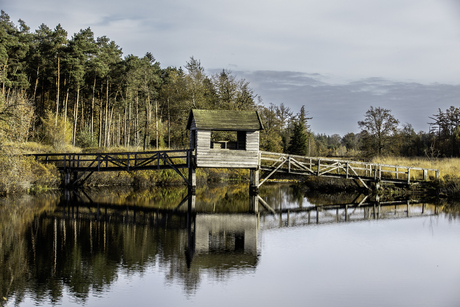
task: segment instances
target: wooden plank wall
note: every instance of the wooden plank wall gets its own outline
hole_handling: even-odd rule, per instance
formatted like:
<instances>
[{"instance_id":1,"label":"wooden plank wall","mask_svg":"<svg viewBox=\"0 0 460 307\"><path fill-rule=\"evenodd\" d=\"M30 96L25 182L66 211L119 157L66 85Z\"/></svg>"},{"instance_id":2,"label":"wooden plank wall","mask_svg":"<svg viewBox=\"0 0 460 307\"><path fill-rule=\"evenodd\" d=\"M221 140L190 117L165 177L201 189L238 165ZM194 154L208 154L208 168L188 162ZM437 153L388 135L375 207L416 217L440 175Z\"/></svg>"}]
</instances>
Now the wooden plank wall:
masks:
<instances>
[{"instance_id":1,"label":"wooden plank wall","mask_svg":"<svg viewBox=\"0 0 460 307\"><path fill-rule=\"evenodd\" d=\"M211 131L207 130L199 130L197 133L197 155L196 159L197 163L197 167L218 168L240 168L253 169L258 167L259 132L248 132L246 138L246 150L210 149L211 137Z\"/></svg>"},{"instance_id":2,"label":"wooden plank wall","mask_svg":"<svg viewBox=\"0 0 460 307\"><path fill-rule=\"evenodd\" d=\"M257 168L258 164L258 152L251 152L240 150L212 149L206 151L198 151L196 160L197 162L197 167L218 168L240 168L253 169Z\"/></svg>"},{"instance_id":3,"label":"wooden plank wall","mask_svg":"<svg viewBox=\"0 0 460 307\"><path fill-rule=\"evenodd\" d=\"M246 135L246 151L259 151L259 131L256 131L252 132L247 132Z\"/></svg>"},{"instance_id":4,"label":"wooden plank wall","mask_svg":"<svg viewBox=\"0 0 460 307\"><path fill-rule=\"evenodd\" d=\"M210 147L211 145L211 131L207 130L199 130L201 131L197 131L197 153L203 152L207 152L212 149Z\"/></svg>"}]
</instances>

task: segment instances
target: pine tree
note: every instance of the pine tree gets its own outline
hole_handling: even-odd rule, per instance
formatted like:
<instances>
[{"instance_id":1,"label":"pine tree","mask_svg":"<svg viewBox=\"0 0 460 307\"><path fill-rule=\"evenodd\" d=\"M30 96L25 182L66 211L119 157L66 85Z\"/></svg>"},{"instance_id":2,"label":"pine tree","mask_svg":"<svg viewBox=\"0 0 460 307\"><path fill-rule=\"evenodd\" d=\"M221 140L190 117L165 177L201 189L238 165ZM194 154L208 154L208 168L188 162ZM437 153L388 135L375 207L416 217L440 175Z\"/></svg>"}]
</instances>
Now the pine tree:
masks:
<instances>
[{"instance_id":1,"label":"pine tree","mask_svg":"<svg viewBox=\"0 0 460 307\"><path fill-rule=\"evenodd\" d=\"M293 134L289 143L288 152L290 154L301 155L305 156L307 152L307 136L304 130L304 126L302 122L298 121L294 123L294 125Z\"/></svg>"}]
</instances>

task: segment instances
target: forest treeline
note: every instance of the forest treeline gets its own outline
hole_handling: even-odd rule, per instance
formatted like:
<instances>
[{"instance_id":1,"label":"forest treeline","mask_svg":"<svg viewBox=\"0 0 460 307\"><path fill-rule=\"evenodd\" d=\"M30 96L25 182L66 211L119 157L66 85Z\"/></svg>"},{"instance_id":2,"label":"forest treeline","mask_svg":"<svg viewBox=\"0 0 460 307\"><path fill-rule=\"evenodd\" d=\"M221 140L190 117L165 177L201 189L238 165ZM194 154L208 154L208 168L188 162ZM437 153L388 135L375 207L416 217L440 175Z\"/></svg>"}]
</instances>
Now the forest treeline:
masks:
<instances>
[{"instance_id":1,"label":"forest treeline","mask_svg":"<svg viewBox=\"0 0 460 307\"><path fill-rule=\"evenodd\" d=\"M460 155L460 109L453 107L427 118L433 128L427 132L416 132L410 124L401 125L388 110L378 107L368 109L363 121L358 122L361 133L348 133L342 136L318 134L310 131L309 123L311 119L305 106L296 112L283 105L265 105L246 80L238 78L225 69L209 76L199 61L193 57L182 67L162 67L150 51L142 57L131 55L123 56L122 48L106 36L96 37L90 28L84 29L70 36L61 25L51 28L42 23L34 32L20 19L17 26L3 10L0 17L0 80L1 84L0 113L1 143L33 141L52 145L56 151L64 150L70 144L81 148L140 147L144 149L173 148L187 148L189 144L188 134L185 129L189 111L195 109L258 110L265 128L261 134L261 150L302 154L314 156L371 156L380 155L450 157ZM215 137L227 137L223 133Z\"/></svg>"}]
</instances>

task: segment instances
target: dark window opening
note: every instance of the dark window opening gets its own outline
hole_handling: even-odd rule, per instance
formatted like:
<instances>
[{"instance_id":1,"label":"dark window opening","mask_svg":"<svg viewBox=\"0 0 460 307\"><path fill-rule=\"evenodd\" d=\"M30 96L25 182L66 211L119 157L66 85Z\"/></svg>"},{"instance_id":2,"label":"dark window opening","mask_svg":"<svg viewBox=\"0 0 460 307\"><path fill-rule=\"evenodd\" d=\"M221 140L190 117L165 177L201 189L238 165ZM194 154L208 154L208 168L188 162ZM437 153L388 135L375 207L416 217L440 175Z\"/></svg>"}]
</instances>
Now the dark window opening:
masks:
<instances>
[{"instance_id":1,"label":"dark window opening","mask_svg":"<svg viewBox=\"0 0 460 307\"><path fill-rule=\"evenodd\" d=\"M219 149L240 150L246 150L246 131L211 131L211 149Z\"/></svg>"}]
</instances>

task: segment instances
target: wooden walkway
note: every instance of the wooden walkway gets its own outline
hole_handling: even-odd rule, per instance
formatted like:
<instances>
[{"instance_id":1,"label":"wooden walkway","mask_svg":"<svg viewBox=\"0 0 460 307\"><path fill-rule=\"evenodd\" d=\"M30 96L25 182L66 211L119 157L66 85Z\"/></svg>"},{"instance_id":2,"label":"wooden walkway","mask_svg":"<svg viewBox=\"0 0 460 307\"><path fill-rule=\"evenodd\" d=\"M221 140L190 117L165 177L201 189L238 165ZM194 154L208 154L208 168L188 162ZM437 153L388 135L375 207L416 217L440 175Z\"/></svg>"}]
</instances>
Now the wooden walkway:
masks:
<instances>
[{"instance_id":1,"label":"wooden walkway","mask_svg":"<svg viewBox=\"0 0 460 307\"><path fill-rule=\"evenodd\" d=\"M423 182L440 176L439 170L406 166L381 164L315 157L309 157L259 151L258 170L264 171L264 177L250 183L257 189L275 173L282 173L306 176L314 176L349 179L358 180L364 187L369 188L367 182L386 182L407 184ZM141 152L93 153L66 153L34 154L35 159L43 163L53 163L65 176L65 185L73 185L83 182L94 172L117 171L156 170L172 169L178 173L189 186L196 186L195 170L196 166L195 153L191 148L186 150L172 150ZM183 170L188 169L188 175Z\"/></svg>"},{"instance_id":2,"label":"wooden walkway","mask_svg":"<svg viewBox=\"0 0 460 307\"><path fill-rule=\"evenodd\" d=\"M386 182L407 184L427 181L434 178L439 178L440 174L438 169L421 168L408 166L380 164L374 163L332 159L316 157L309 157L267 152L260 151L260 170L268 172L268 175L260 181L259 186L271 177L274 173L279 172L289 174L336 178L353 179L357 180L368 189L366 182Z\"/></svg>"},{"instance_id":3,"label":"wooden walkway","mask_svg":"<svg viewBox=\"0 0 460 307\"><path fill-rule=\"evenodd\" d=\"M51 163L55 164L59 171L65 174L65 185L74 185L80 182L84 182L92 173L96 172L119 171L156 170L173 169L183 178L186 183L190 185L189 179L179 169L193 169L193 150L188 150L173 150L140 152L125 152L103 153L61 153L39 154L33 154L37 161L44 163Z\"/></svg>"}]
</instances>

